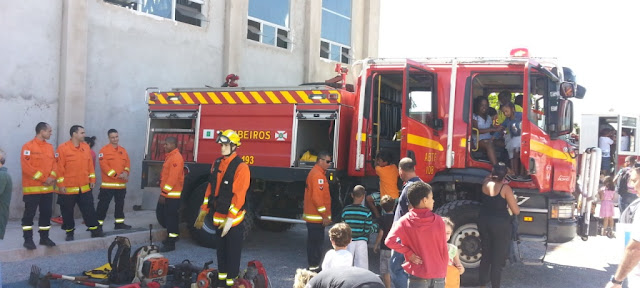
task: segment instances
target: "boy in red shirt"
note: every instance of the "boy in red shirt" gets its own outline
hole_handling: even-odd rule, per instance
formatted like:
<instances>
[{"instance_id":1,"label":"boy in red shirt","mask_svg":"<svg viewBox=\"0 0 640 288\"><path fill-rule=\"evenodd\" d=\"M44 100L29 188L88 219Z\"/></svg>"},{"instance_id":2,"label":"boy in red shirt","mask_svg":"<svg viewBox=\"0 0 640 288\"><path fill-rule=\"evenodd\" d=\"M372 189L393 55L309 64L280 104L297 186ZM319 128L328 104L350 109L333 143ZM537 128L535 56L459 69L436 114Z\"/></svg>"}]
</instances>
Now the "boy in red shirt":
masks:
<instances>
[{"instance_id":1,"label":"boy in red shirt","mask_svg":"<svg viewBox=\"0 0 640 288\"><path fill-rule=\"evenodd\" d=\"M445 225L443 219L432 211L434 203L432 189L429 184L422 182L416 182L408 188L408 199L413 209L399 219L390 231L385 241L386 245L393 250L403 254L408 261L402 265L404 269L409 275L408 288L423 287L444 288L445 279L448 262L448 250L445 238Z\"/></svg>"}]
</instances>

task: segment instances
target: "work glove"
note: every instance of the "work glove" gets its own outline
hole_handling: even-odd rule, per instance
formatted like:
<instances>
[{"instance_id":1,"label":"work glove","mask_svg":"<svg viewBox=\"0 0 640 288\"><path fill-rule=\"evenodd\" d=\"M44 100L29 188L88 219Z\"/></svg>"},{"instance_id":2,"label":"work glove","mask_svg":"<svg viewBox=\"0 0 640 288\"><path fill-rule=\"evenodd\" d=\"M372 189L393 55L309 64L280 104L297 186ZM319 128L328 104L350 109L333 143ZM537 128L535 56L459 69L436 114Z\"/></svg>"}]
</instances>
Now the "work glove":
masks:
<instances>
[{"instance_id":1,"label":"work glove","mask_svg":"<svg viewBox=\"0 0 640 288\"><path fill-rule=\"evenodd\" d=\"M225 221L220 225L219 229L222 229L221 237L223 237L228 233L231 228L233 224L232 222L235 219L227 217Z\"/></svg>"},{"instance_id":2,"label":"work glove","mask_svg":"<svg viewBox=\"0 0 640 288\"><path fill-rule=\"evenodd\" d=\"M194 224L194 226L196 229L200 229L202 228L206 217L208 213L206 211L200 210L200 211L196 220Z\"/></svg>"}]
</instances>

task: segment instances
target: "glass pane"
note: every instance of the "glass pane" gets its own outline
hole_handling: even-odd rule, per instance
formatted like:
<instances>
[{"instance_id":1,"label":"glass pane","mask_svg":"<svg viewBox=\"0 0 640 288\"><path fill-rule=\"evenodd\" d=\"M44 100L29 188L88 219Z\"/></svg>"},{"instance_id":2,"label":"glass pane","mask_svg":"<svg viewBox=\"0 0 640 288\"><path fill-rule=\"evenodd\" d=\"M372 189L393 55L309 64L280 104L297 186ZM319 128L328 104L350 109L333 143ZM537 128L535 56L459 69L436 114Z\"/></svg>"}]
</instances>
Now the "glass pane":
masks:
<instances>
[{"instance_id":1,"label":"glass pane","mask_svg":"<svg viewBox=\"0 0 640 288\"><path fill-rule=\"evenodd\" d=\"M421 123L428 124L432 109L432 95L431 91L413 91L409 93L409 117L410 117L421 122Z\"/></svg>"},{"instance_id":2,"label":"glass pane","mask_svg":"<svg viewBox=\"0 0 640 288\"><path fill-rule=\"evenodd\" d=\"M141 0L142 4L141 7L141 11L147 13L166 18L171 19L172 12L172 8L173 0Z\"/></svg>"},{"instance_id":3,"label":"glass pane","mask_svg":"<svg viewBox=\"0 0 640 288\"><path fill-rule=\"evenodd\" d=\"M539 75L530 75L530 85L531 89L529 97L529 106L528 117L530 121L544 131L546 131L545 100L546 102L544 95L547 91L546 87L547 79Z\"/></svg>"},{"instance_id":4,"label":"glass pane","mask_svg":"<svg viewBox=\"0 0 640 288\"><path fill-rule=\"evenodd\" d=\"M345 16L351 18L351 0L322 0L322 7L324 8Z\"/></svg>"},{"instance_id":5,"label":"glass pane","mask_svg":"<svg viewBox=\"0 0 640 288\"><path fill-rule=\"evenodd\" d=\"M339 62L341 58L341 47L333 44L331 44L330 54L330 58L329 59L334 61Z\"/></svg>"},{"instance_id":6,"label":"glass pane","mask_svg":"<svg viewBox=\"0 0 640 288\"><path fill-rule=\"evenodd\" d=\"M349 64L349 60L350 60L348 56L350 55L350 49L342 47L341 50L341 62L347 64Z\"/></svg>"},{"instance_id":7,"label":"glass pane","mask_svg":"<svg viewBox=\"0 0 640 288\"><path fill-rule=\"evenodd\" d=\"M262 42L266 44L275 45L276 30L274 27L264 24L263 23L262 38Z\"/></svg>"},{"instance_id":8,"label":"glass pane","mask_svg":"<svg viewBox=\"0 0 640 288\"><path fill-rule=\"evenodd\" d=\"M248 24L247 39L248 39L256 41L260 41L260 36L258 33L254 33L260 31L260 23L256 22L257 21L248 20Z\"/></svg>"},{"instance_id":9,"label":"glass pane","mask_svg":"<svg viewBox=\"0 0 640 288\"><path fill-rule=\"evenodd\" d=\"M635 152L636 130L632 128L622 128L621 131L620 146L620 150L622 151Z\"/></svg>"},{"instance_id":10,"label":"glass pane","mask_svg":"<svg viewBox=\"0 0 640 288\"><path fill-rule=\"evenodd\" d=\"M321 41L320 53L320 57L327 59L329 58L329 54L330 48L329 48L330 46L328 42Z\"/></svg>"},{"instance_id":11,"label":"glass pane","mask_svg":"<svg viewBox=\"0 0 640 288\"><path fill-rule=\"evenodd\" d=\"M289 13L290 7L289 0L249 0L249 16L257 18L275 24L285 27L288 27L289 17Z\"/></svg>"},{"instance_id":12,"label":"glass pane","mask_svg":"<svg viewBox=\"0 0 640 288\"><path fill-rule=\"evenodd\" d=\"M636 118L632 117L624 117L623 115L622 120L622 124L623 126L627 126L636 127Z\"/></svg>"},{"instance_id":13,"label":"glass pane","mask_svg":"<svg viewBox=\"0 0 640 288\"><path fill-rule=\"evenodd\" d=\"M328 40L345 45L346 46L351 46L351 21L349 20L324 10L323 9L322 14L321 37L324 39Z\"/></svg>"},{"instance_id":14,"label":"glass pane","mask_svg":"<svg viewBox=\"0 0 640 288\"><path fill-rule=\"evenodd\" d=\"M278 29L278 36L280 37L277 37L277 45L278 47L287 49L288 47L288 43L284 40L283 39L288 37L288 31L282 29Z\"/></svg>"}]
</instances>

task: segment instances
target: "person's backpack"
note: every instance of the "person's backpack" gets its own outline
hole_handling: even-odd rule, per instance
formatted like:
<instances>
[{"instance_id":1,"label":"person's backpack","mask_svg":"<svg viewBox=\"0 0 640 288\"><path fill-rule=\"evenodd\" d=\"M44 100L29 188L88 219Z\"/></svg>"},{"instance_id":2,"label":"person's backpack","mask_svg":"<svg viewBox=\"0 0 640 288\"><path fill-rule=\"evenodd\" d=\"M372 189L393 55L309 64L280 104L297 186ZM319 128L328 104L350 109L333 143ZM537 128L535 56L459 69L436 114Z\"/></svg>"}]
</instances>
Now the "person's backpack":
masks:
<instances>
[{"instance_id":1,"label":"person's backpack","mask_svg":"<svg viewBox=\"0 0 640 288\"><path fill-rule=\"evenodd\" d=\"M630 175L631 169L628 169L624 168L626 169L618 179L616 185L616 192L619 194L627 193L628 191L628 182Z\"/></svg>"},{"instance_id":2,"label":"person's backpack","mask_svg":"<svg viewBox=\"0 0 640 288\"><path fill-rule=\"evenodd\" d=\"M620 214L619 223L628 224L629 224L633 223L635 215L637 210L640 206L640 198L635 200Z\"/></svg>"},{"instance_id":3,"label":"person's backpack","mask_svg":"<svg viewBox=\"0 0 640 288\"><path fill-rule=\"evenodd\" d=\"M116 237L108 249L108 262L111 266L111 270L108 274L109 282L118 284L129 283L133 280L133 270L130 264L131 243L128 238L119 236ZM114 256L113 251L117 246L117 249Z\"/></svg>"}]
</instances>

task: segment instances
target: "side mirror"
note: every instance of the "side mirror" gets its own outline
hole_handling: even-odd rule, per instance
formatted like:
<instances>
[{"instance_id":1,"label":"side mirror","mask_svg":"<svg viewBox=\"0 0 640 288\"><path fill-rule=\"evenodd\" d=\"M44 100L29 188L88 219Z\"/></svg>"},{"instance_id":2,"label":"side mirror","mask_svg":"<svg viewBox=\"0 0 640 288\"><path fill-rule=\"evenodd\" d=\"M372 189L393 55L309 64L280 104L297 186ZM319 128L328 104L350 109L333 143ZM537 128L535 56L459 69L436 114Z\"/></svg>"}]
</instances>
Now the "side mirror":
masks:
<instances>
[{"instance_id":1,"label":"side mirror","mask_svg":"<svg viewBox=\"0 0 640 288\"><path fill-rule=\"evenodd\" d=\"M560 93L562 97L568 98L575 97L576 95L576 84L573 82L562 82L560 85Z\"/></svg>"},{"instance_id":2,"label":"side mirror","mask_svg":"<svg viewBox=\"0 0 640 288\"><path fill-rule=\"evenodd\" d=\"M586 93L586 88L580 85L577 85L576 94L575 98L582 99L583 99Z\"/></svg>"}]
</instances>

